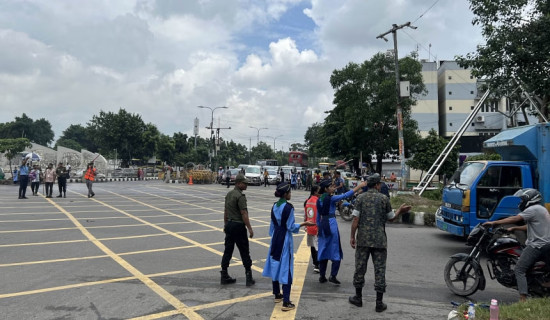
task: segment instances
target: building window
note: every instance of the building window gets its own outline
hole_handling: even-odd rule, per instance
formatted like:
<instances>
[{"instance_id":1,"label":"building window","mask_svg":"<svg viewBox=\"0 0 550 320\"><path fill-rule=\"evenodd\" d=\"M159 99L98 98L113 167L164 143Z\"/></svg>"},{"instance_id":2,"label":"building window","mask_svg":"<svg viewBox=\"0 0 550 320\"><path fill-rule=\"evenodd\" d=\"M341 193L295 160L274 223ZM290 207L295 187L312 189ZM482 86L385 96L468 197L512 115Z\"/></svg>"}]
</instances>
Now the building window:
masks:
<instances>
[{"instance_id":1,"label":"building window","mask_svg":"<svg viewBox=\"0 0 550 320\"><path fill-rule=\"evenodd\" d=\"M450 80L452 80L452 76L449 75L448 78Z\"/></svg>"},{"instance_id":2,"label":"building window","mask_svg":"<svg viewBox=\"0 0 550 320\"><path fill-rule=\"evenodd\" d=\"M475 126L475 123L471 123L471 126Z\"/></svg>"},{"instance_id":3,"label":"building window","mask_svg":"<svg viewBox=\"0 0 550 320\"><path fill-rule=\"evenodd\" d=\"M474 108L474 106L471 106L471 110L475 109Z\"/></svg>"},{"instance_id":4,"label":"building window","mask_svg":"<svg viewBox=\"0 0 550 320\"><path fill-rule=\"evenodd\" d=\"M452 91L449 91L449 95L452 95Z\"/></svg>"},{"instance_id":5,"label":"building window","mask_svg":"<svg viewBox=\"0 0 550 320\"><path fill-rule=\"evenodd\" d=\"M474 94L474 91L470 91L470 94Z\"/></svg>"},{"instance_id":6,"label":"building window","mask_svg":"<svg viewBox=\"0 0 550 320\"><path fill-rule=\"evenodd\" d=\"M448 123L450 124L448 125L452 127L452 123Z\"/></svg>"},{"instance_id":7,"label":"building window","mask_svg":"<svg viewBox=\"0 0 550 320\"><path fill-rule=\"evenodd\" d=\"M470 79L473 79L473 75L470 75Z\"/></svg>"},{"instance_id":8,"label":"building window","mask_svg":"<svg viewBox=\"0 0 550 320\"><path fill-rule=\"evenodd\" d=\"M452 110L452 106L449 106L449 110Z\"/></svg>"}]
</instances>

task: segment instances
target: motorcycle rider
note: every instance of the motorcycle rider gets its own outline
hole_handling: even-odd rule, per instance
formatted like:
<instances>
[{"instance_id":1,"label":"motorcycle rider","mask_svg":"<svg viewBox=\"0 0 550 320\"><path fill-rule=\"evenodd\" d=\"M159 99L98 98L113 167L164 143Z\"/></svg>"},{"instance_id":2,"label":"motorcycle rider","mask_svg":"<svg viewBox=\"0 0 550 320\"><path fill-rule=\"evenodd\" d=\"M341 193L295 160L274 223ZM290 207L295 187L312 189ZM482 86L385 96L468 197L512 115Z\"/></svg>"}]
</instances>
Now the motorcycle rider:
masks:
<instances>
[{"instance_id":1,"label":"motorcycle rider","mask_svg":"<svg viewBox=\"0 0 550 320\"><path fill-rule=\"evenodd\" d=\"M487 221L483 225L489 227L504 224L513 224L525 222L525 225L507 228L507 231L523 230L527 232L527 238L526 245L515 268L515 272L520 302L524 302L527 298L528 288L526 273L537 261L544 259L547 265L550 266L550 215L547 209L541 205L542 199L542 195L538 190L532 189L522 189L513 194L521 199L519 206L521 211L518 215L495 221ZM550 287L550 282L542 284L545 287Z\"/></svg>"}]
</instances>

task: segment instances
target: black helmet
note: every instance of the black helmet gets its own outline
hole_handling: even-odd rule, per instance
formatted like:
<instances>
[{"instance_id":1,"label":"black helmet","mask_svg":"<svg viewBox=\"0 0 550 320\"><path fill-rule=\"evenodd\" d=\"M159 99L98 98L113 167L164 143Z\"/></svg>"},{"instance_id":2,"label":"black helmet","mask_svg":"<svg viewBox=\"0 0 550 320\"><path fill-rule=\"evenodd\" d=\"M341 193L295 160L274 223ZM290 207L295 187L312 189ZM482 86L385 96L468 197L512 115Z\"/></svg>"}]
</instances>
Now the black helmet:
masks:
<instances>
[{"instance_id":1,"label":"black helmet","mask_svg":"<svg viewBox=\"0 0 550 320\"><path fill-rule=\"evenodd\" d=\"M522 189L517 191L514 195L515 196L519 197L521 200L519 205L519 209L522 211L531 206L536 204L540 204L542 200L542 196L540 192L539 191L535 189L528 188L526 189Z\"/></svg>"}]
</instances>

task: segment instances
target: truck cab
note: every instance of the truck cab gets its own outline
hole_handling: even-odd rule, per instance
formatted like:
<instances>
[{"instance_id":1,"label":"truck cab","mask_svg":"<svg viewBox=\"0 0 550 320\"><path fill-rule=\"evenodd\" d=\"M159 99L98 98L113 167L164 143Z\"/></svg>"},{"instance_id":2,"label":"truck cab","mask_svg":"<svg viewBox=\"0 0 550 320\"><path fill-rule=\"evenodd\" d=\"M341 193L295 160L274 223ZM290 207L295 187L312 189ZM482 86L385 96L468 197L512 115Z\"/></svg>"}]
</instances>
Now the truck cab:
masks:
<instances>
[{"instance_id":1,"label":"truck cab","mask_svg":"<svg viewBox=\"0 0 550 320\"><path fill-rule=\"evenodd\" d=\"M550 209L550 156L548 152L550 145L550 124L546 123L515 128L504 131L484 142L484 148L492 148L501 155L503 161L479 161L465 162L455 173L447 186L443 188L442 204L436 214L436 224L438 228L456 235L466 237L475 226L479 223L501 219L519 213L518 205L519 199L513 196L516 191L526 188L536 188L543 194L543 205Z\"/></svg>"}]
</instances>

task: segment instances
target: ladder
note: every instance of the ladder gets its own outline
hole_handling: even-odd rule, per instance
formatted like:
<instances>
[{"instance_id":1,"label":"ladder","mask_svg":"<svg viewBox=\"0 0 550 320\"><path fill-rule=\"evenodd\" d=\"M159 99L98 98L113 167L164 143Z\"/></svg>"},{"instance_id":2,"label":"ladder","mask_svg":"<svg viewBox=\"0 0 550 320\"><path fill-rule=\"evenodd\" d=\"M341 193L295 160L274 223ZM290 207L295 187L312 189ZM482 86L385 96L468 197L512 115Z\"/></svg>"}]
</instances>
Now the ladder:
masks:
<instances>
[{"instance_id":1,"label":"ladder","mask_svg":"<svg viewBox=\"0 0 550 320\"><path fill-rule=\"evenodd\" d=\"M463 123L459 129L451 139L444 149L440 154L426 174L416 187L412 189L416 191L420 190L419 194L420 196L424 192L447 158L450 153L471 123L481 108L484 102L490 93L490 89L487 89L472 111Z\"/></svg>"}]
</instances>

